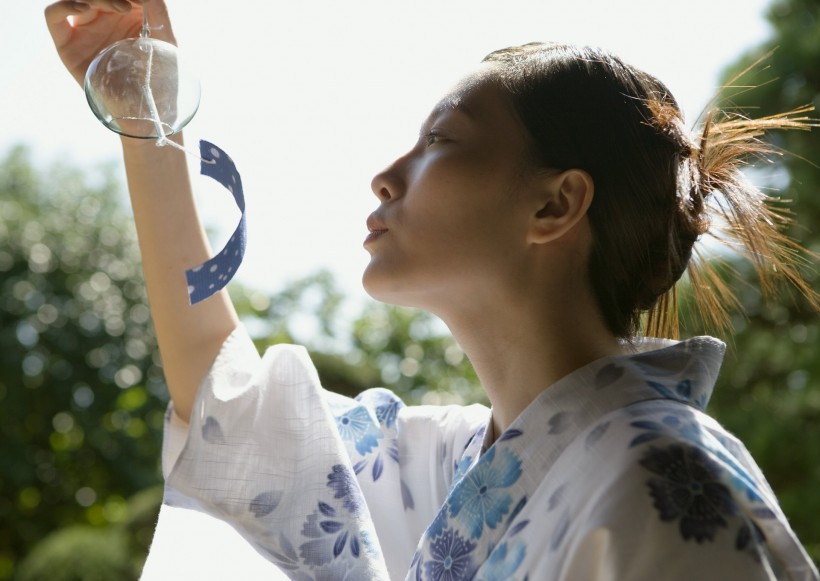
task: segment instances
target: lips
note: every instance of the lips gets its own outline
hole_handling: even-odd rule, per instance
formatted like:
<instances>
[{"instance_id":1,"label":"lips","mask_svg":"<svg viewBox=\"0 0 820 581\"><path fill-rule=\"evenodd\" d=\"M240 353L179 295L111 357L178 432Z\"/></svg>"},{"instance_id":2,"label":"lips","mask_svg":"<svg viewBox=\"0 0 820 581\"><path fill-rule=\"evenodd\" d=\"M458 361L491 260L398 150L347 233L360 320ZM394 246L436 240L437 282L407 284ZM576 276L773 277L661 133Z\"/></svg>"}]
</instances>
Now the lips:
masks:
<instances>
[{"instance_id":1,"label":"lips","mask_svg":"<svg viewBox=\"0 0 820 581\"><path fill-rule=\"evenodd\" d=\"M367 219L367 228L369 233L364 242L365 245L369 244L387 233L388 231L384 223L379 217L372 213Z\"/></svg>"},{"instance_id":2,"label":"lips","mask_svg":"<svg viewBox=\"0 0 820 581\"><path fill-rule=\"evenodd\" d=\"M370 232L365 239L364 244L366 246L379 238L387 232L387 230L375 230Z\"/></svg>"}]
</instances>

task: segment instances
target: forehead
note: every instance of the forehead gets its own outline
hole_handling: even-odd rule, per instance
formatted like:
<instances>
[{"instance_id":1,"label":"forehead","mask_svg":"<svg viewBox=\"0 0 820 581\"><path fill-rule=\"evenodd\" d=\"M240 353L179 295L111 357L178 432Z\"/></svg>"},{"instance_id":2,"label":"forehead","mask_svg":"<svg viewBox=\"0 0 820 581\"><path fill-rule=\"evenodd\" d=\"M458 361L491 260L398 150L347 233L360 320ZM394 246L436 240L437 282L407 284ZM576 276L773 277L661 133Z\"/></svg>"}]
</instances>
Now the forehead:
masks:
<instances>
[{"instance_id":1,"label":"forehead","mask_svg":"<svg viewBox=\"0 0 820 581\"><path fill-rule=\"evenodd\" d=\"M451 110L456 110L464 112L474 117L506 113L511 111L498 83L492 75L493 68L488 64L483 64L466 75L455 84L442 98L431 111L431 118Z\"/></svg>"}]
</instances>

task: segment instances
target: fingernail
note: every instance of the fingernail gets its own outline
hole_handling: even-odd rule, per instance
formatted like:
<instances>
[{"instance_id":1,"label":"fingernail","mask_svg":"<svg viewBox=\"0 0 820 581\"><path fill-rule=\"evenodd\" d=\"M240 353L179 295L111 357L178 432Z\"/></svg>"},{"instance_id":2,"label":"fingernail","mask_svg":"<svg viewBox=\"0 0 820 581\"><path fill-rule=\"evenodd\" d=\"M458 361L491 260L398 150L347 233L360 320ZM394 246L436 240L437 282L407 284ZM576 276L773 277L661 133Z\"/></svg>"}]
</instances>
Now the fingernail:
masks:
<instances>
[{"instance_id":1,"label":"fingernail","mask_svg":"<svg viewBox=\"0 0 820 581\"><path fill-rule=\"evenodd\" d=\"M114 0L112 5L115 10L119 12L124 13L129 11L131 7L130 3L125 0Z\"/></svg>"},{"instance_id":2,"label":"fingernail","mask_svg":"<svg viewBox=\"0 0 820 581\"><path fill-rule=\"evenodd\" d=\"M84 3L78 2L74 2L73 9L77 12L83 12L89 9L90 5Z\"/></svg>"}]
</instances>

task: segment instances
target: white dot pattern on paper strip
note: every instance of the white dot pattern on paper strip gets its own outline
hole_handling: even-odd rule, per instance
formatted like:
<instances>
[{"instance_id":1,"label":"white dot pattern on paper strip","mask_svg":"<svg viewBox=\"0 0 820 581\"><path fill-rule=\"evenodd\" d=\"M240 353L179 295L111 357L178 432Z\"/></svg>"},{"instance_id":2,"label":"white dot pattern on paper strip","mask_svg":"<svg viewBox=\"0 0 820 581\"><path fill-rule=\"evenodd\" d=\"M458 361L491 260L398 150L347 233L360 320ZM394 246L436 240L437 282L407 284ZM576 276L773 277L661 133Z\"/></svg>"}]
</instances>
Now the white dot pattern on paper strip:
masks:
<instances>
[{"instance_id":1,"label":"white dot pattern on paper strip","mask_svg":"<svg viewBox=\"0 0 820 581\"><path fill-rule=\"evenodd\" d=\"M200 152L203 159L201 166L201 174L211 177L229 190L241 212L239 224L228 242L221 251L204 263L186 271L189 299L192 305L208 298L223 288L231 279L241 263L244 256L247 236L246 229L245 203L241 179L232 160L226 153L214 145L203 140L200 143Z\"/></svg>"}]
</instances>

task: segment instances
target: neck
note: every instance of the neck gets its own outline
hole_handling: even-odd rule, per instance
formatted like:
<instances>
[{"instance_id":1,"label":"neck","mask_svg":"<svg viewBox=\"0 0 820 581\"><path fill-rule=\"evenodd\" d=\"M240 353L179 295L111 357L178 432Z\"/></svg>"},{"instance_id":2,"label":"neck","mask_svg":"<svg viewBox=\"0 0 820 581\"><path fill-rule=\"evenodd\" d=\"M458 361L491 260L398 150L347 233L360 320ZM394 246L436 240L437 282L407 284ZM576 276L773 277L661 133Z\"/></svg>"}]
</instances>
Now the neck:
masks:
<instances>
[{"instance_id":1,"label":"neck","mask_svg":"<svg viewBox=\"0 0 820 581\"><path fill-rule=\"evenodd\" d=\"M494 439L501 435L526 407L541 393L566 375L597 359L620 352L618 341L607 329L595 310L584 298L564 291L557 302L542 296L532 297L532 293L491 304L505 304L504 308L482 308L451 313L442 317L470 360L492 405L493 429Z\"/></svg>"}]
</instances>

